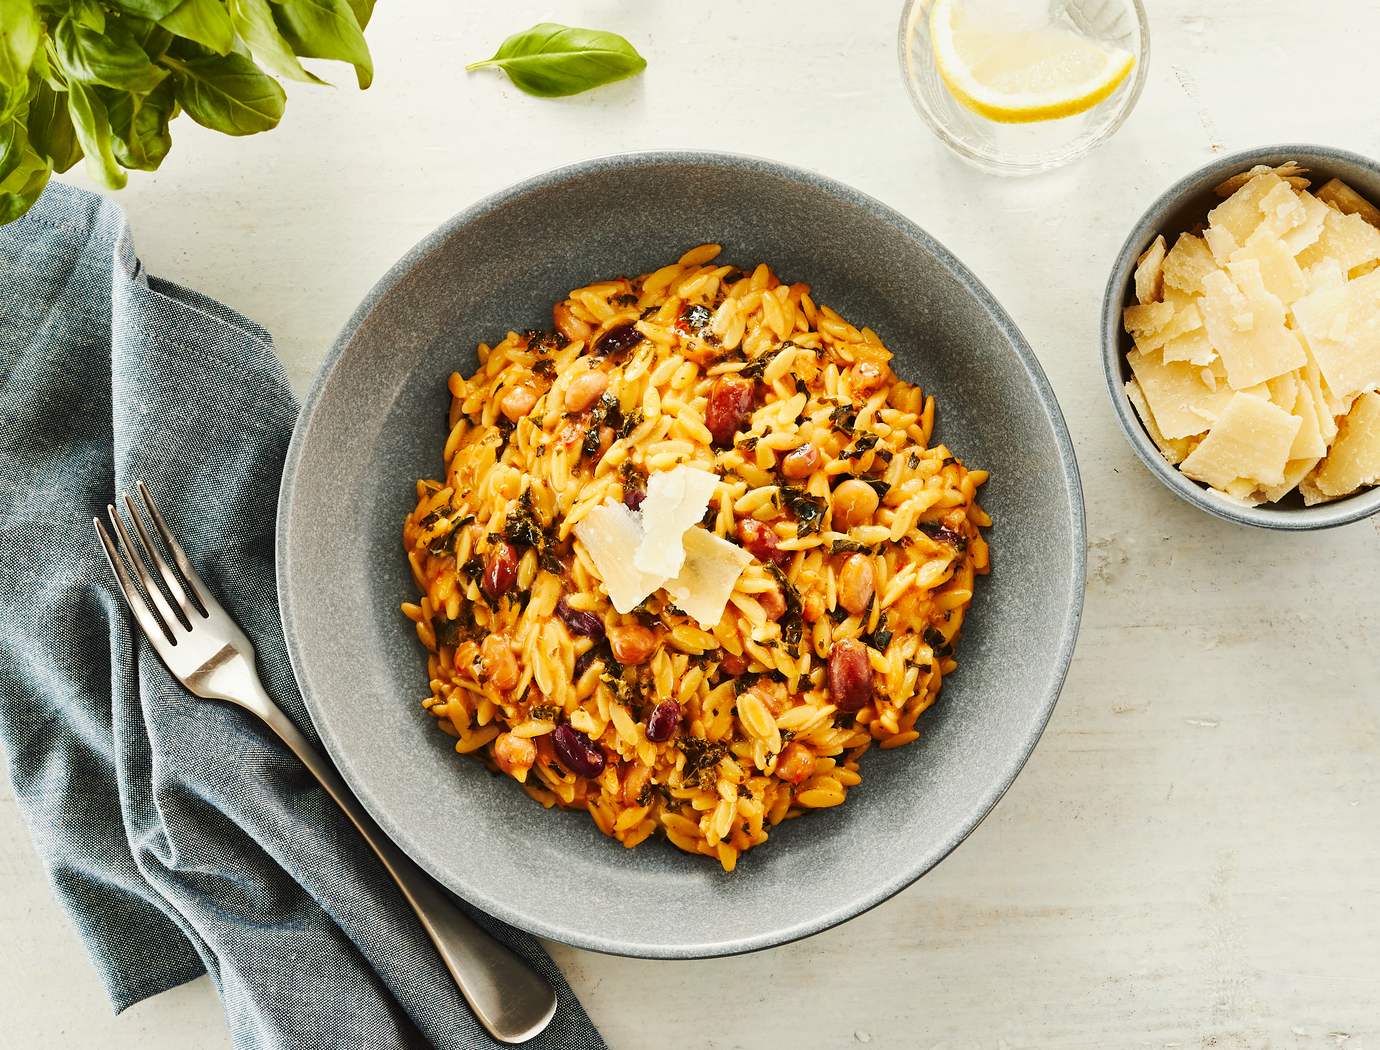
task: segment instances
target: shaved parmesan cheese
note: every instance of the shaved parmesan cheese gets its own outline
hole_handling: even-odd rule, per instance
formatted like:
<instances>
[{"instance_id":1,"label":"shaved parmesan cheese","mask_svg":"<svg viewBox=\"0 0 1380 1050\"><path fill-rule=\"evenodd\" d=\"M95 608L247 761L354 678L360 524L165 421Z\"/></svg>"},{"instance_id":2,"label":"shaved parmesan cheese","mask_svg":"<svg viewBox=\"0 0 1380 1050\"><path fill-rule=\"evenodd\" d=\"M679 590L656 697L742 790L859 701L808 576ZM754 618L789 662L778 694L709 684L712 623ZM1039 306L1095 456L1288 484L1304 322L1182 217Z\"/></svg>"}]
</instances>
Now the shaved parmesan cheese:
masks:
<instances>
[{"instance_id":1,"label":"shaved parmesan cheese","mask_svg":"<svg viewBox=\"0 0 1380 1050\"><path fill-rule=\"evenodd\" d=\"M1232 391L1224 387L1213 391L1204 384L1196 367L1181 362L1165 363L1138 351L1131 351L1128 360L1160 430L1166 438L1182 438L1201 433L1208 428L1232 396Z\"/></svg>"},{"instance_id":2,"label":"shaved parmesan cheese","mask_svg":"<svg viewBox=\"0 0 1380 1050\"><path fill-rule=\"evenodd\" d=\"M1203 277L1219 268L1204 239L1190 234L1182 234L1166 257L1163 267L1163 278L1166 288L1175 289L1190 295L1201 294Z\"/></svg>"},{"instance_id":3,"label":"shaved parmesan cheese","mask_svg":"<svg viewBox=\"0 0 1380 1050\"><path fill-rule=\"evenodd\" d=\"M1205 327L1225 366L1229 383L1236 388L1248 387L1300 366L1306 361L1306 355L1297 336L1285 326L1283 306L1279 299L1264 289L1258 263L1247 258L1237 268L1240 284L1221 270L1204 278L1206 293L1199 304Z\"/></svg>"},{"instance_id":4,"label":"shaved parmesan cheese","mask_svg":"<svg viewBox=\"0 0 1380 1050\"><path fill-rule=\"evenodd\" d=\"M629 613L665 583L667 577L640 571L629 556L643 541L644 535L640 517L620 502L609 500L594 509L574 527L575 534L587 550L615 608L620 613Z\"/></svg>"},{"instance_id":5,"label":"shaved parmesan cheese","mask_svg":"<svg viewBox=\"0 0 1380 1050\"><path fill-rule=\"evenodd\" d=\"M1209 231L1216 230L1234 240L1237 245L1244 244L1255 231L1264 217L1261 204L1268 194L1281 187L1292 195L1287 183L1272 173L1265 173L1251 179L1222 203L1208 213ZM1214 253L1222 263L1227 260L1213 246ZM1212 238L1208 236L1208 242L1212 247Z\"/></svg>"},{"instance_id":6,"label":"shaved parmesan cheese","mask_svg":"<svg viewBox=\"0 0 1380 1050\"><path fill-rule=\"evenodd\" d=\"M665 587L677 606L693 618L706 630L711 630L718 624L738 579L753 557L742 548L698 526L684 533L684 563L677 577L666 582Z\"/></svg>"},{"instance_id":7,"label":"shaved parmesan cheese","mask_svg":"<svg viewBox=\"0 0 1380 1050\"><path fill-rule=\"evenodd\" d=\"M646 494L640 508L644 537L633 553L633 563L641 572L667 579L675 576L680 570L685 556L681 540L686 531L702 519L719 481L717 474L686 466L679 466L669 471L652 474L648 481Z\"/></svg>"},{"instance_id":8,"label":"shaved parmesan cheese","mask_svg":"<svg viewBox=\"0 0 1380 1050\"><path fill-rule=\"evenodd\" d=\"M1280 239L1263 226L1239 249L1234 253L1227 267L1235 280L1240 283L1238 272L1245 261L1254 261L1265 289L1287 306L1308 293L1308 286L1301 268Z\"/></svg>"},{"instance_id":9,"label":"shaved parmesan cheese","mask_svg":"<svg viewBox=\"0 0 1380 1050\"><path fill-rule=\"evenodd\" d=\"M1205 329L1200 327L1166 341L1161 350L1162 359L1167 363L1181 361L1200 367L1210 365L1217 357L1217 353ZM1215 382L1208 385L1215 389Z\"/></svg>"},{"instance_id":10,"label":"shaved parmesan cheese","mask_svg":"<svg viewBox=\"0 0 1380 1050\"><path fill-rule=\"evenodd\" d=\"M1304 459L1317 460L1326 454L1328 445L1321 429L1312 391L1305 379L1299 378L1296 383L1296 400L1290 411L1300 419L1300 427L1289 452L1289 460ZM1286 479L1289 474L1286 468Z\"/></svg>"},{"instance_id":11,"label":"shaved parmesan cheese","mask_svg":"<svg viewBox=\"0 0 1380 1050\"><path fill-rule=\"evenodd\" d=\"M1292 458L1286 463L1283 480L1279 485L1268 487L1264 490L1265 498L1271 502L1277 502L1300 484L1304 479L1315 467L1319 461L1319 457L1297 458Z\"/></svg>"},{"instance_id":12,"label":"shaved parmesan cheese","mask_svg":"<svg viewBox=\"0 0 1380 1050\"><path fill-rule=\"evenodd\" d=\"M1166 256L1166 247L1164 238L1161 234L1142 255L1138 261L1134 281L1138 301L1142 304L1147 304L1161 299L1163 290L1163 266Z\"/></svg>"},{"instance_id":13,"label":"shaved parmesan cheese","mask_svg":"<svg viewBox=\"0 0 1380 1050\"><path fill-rule=\"evenodd\" d=\"M1380 386L1380 273L1374 273L1348 282L1344 287L1320 289L1294 304L1294 316L1331 392L1342 402L1349 402L1358 393Z\"/></svg>"},{"instance_id":14,"label":"shaved parmesan cheese","mask_svg":"<svg viewBox=\"0 0 1380 1050\"><path fill-rule=\"evenodd\" d=\"M1299 203L1302 210L1302 219L1298 224L1282 235L1281 239L1287 250L1297 256L1317 241L1322 233L1327 214L1331 211L1326 205L1313 196L1305 193L1299 196Z\"/></svg>"},{"instance_id":15,"label":"shaved parmesan cheese","mask_svg":"<svg viewBox=\"0 0 1380 1050\"><path fill-rule=\"evenodd\" d=\"M1336 441L1313 476L1313 484L1319 492L1331 498L1341 497L1380 480L1380 394L1369 392L1360 396L1341 423Z\"/></svg>"},{"instance_id":16,"label":"shaved parmesan cheese","mask_svg":"<svg viewBox=\"0 0 1380 1050\"><path fill-rule=\"evenodd\" d=\"M1246 479L1261 486L1274 486L1282 482L1289 451L1300 424L1297 418L1266 400L1246 393L1236 393L1203 442L1179 466L1186 475L1224 490L1239 479Z\"/></svg>"},{"instance_id":17,"label":"shaved parmesan cheese","mask_svg":"<svg viewBox=\"0 0 1380 1050\"><path fill-rule=\"evenodd\" d=\"M1300 265L1308 266L1326 257L1334 258L1344 270L1349 272L1356 267L1380 258L1380 231L1355 214L1345 214L1327 208L1321 236L1298 256Z\"/></svg>"},{"instance_id":18,"label":"shaved parmesan cheese","mask_svg":"<svg viewBox=\"0 0 1380 1050\"><path fill-rule=\"evenodd\" d=\"M1147 431L1165 459L1172 465L1179 464L1191 450L1190 441L1183 439L1168 439L1161 433L1137 380L1133 379L1124 384L1126 393Z\"/></svg>"}]
</instances>

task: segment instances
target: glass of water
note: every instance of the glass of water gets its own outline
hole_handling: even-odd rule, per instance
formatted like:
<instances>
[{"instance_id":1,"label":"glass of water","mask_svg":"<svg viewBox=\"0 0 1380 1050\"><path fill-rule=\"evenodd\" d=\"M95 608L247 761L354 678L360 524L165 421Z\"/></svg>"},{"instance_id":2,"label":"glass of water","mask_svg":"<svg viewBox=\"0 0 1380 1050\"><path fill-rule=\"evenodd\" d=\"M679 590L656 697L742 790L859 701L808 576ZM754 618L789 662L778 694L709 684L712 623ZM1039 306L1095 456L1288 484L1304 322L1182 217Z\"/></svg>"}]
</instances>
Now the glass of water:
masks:
<instances>
[{"instance_id":1,"label":"glass of water","mask_svg":"<svg viewBox=\"0 0 1380 1050\"><path fill-rule=\"evenodd\" d=\"M936 135L955 153L977 167L996 174L1025 175L1047 171L1078 159L1111 136L1125 121L1138 100L1147 75L1150 48L1147 15L1139 0L1032 0L1039 9L1038 17L1052 32L1069 31L1105 47L1123 50L1135 57L1131 71L1104 100L1074 115L1023 123L1009 123L984 116L960 102L940 75L931 38L930 13L937 0L906 0L899 28L898 45L902 73L917 111ZM969 20L984 19L984 5L976 0L951 0L955 3L975 3Z\"/></svg>"}]
</instances>

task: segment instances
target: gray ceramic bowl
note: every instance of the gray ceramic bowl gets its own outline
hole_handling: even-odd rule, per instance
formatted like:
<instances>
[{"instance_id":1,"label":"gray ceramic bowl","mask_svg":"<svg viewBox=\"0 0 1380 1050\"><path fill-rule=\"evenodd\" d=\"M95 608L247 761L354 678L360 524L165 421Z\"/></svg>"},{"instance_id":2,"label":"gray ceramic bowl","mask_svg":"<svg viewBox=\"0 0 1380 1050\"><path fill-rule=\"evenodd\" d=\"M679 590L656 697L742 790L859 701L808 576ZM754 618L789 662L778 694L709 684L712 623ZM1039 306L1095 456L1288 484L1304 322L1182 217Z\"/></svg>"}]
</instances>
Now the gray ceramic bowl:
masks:
<instances>
[{"instance_id":1,"label":"gray ceramic bowl","mask_svg":"<svg viewBox=\"0 0 1380 1050\"><path fill-rule=\"evenodd\" d=\"M388 273L357 311L334 347L301 413L282 484L278 540L279 591L290 653L313 719L342 773L383 828L426 869L463 898L519 928L585 948L646 957L694 957L744 952L799 938L846 920L906 887L956 847L1001 797L1031 752L1052 710L1073 650L1084 585L1083 506L1074 455L1054 395L1023 337L977 279L925 233L877 201L813 174L746 157L695 153L651 153L596 160L543 175L470 208L429 236ZM961 663L915 745L865 757L862 785L844 806L788 822L728 874L657 840L628 851L599 834L586 814L543 811L512 783L457 755L418 705L426 691L423 652L397 605L415 593L400 547L400 523L414 503L414 478L437 475L445 429L448 373L474 368L476 342L550 321L550 305L571 288L608 275L644 273L708 239L725 243L725 258L745 264L768 259L787 279L811 282L818 299L875 328L897 353L896 370L938 395L941 437L969 463L994 473L983 500L993 515L993 574L982 581L958 651Z\"/></svg>"},{"instance_id":2,"label":"gray ceramic bowl","mask_svg":"<svg viewBox=\"0 0 1380 1050\"><path fill-rule=\"evenodd\" d=\"M1373 201L1380 201L1380 163L1363 156L1332 148L1309 145L1284 145L1263 147L1219 158L1174 184L1154 202L1134 227L1117 257L1105 292L1102 322L1102 355L1109 393L1121 427L1139 458L1162 483L1184 500L1217 517L1236 523L1282 530L1301 531L1323 529L1352 523L1380 511L1380 487L1329 503L1307 508L1296 491L1277 503L1251 507L1226 498L1187 477L1164 459L1141 423L1123 388L1132 375L1126 355L1133 345L1122 324L1122 309L1135 301L1133 280L1136 261L1160 232L1171 246L1178 234L1204 221L1207 211L1221 201L1212 189L1230 176L1259 164L1277 165L1293 159L1309 170L1316 186L1337 176Z\"/></svg>"}]
</instances>

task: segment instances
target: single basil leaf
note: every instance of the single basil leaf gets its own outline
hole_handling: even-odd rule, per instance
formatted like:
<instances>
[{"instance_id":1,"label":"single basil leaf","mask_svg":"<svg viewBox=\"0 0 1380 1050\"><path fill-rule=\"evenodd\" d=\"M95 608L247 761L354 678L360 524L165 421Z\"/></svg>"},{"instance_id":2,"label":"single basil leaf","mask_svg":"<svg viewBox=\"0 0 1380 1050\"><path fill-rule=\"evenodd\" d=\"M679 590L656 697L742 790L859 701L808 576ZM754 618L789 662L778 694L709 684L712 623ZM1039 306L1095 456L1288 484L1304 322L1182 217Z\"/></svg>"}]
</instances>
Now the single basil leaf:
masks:
<instances>
[{"instance_id":1,"label":"single basil leaf","mask_svg":"<svg viewBox=\"0 0 1380 1050\"><path fill-rule=\"evenodd\" d=\"M224 55L230 53L234 46L235 33L229 12L220 0L183 0L166 15L158 19L161 26L178 36L198 43L218 54Z\"/></svg>"},{"instance_id":2,"label":"single basil leaf","mask_svg":"<svg viewBox=\"0 0 1380 1050\"><path fill-rule=\"evenodd\" d=\"M78 81L70 81L68 88L68 105L70 117L85 157L87 171L92 177L111 189L122 189L127 181L127 176L114 157L110 124L104 103L92 87Z\"/></svg>"},{"instance_id":3,"label":"single basil leaf","mask_svg":"<svg viewBox=\"0 0 1380 1050\"><path fill-rule=\"evenodd\" d=\"M28 114L28 129L30 142L35 150L49 161L55 171L60 173L69 170L82 156L82 150L77 138L68 109L66 93L53 90L48 84L40 82L30 102Z\"/></svg>"},{"instance_id":4,"label":"single basil leaf","mask_svg":"<svg viewBox=\"0 0 1380 1050\"><path fill-rule=\"evenodd\" d=\"M0 179L0 225L13 221L25 213L39 197L47 183L52 170L47 163L30 148L26 148L9 174Z\"/></svg>"},{"instance_id":5,"label":"single basil leaf","mask_svg":"<svg viewBox=\"0 0 1380 1050\"><path fill-rule=\"evenodd\" d=\"M141 18L131 17L122 20L131 33L134 40L155 64L173 41L173 34L156 22Z\"/></svg>"},{"instance_id":6,"label":"single basil leaf","mask_svg":"<svg viewBox=\"0 0 1380 1050\"><path fill-rule=\"evenodd\" d=\"M17 167L26 150L31 152L23 124L15 120L10 120L0 125L0 182L4 182Z\"/></svg>"},{"instance_id":7,"label":"single basil leaf","mask_svg":"<svg viewBox=\"0 0 1380 1050\"><path fill-rule=\"evenodd\" d=\"M372 83L373 67L371 55L352 7L346 0L284 0L273 5L275 19L282 34L298 56L350 62L355 68L359 87L364 90Z\"/></svg>"},{"instance_id":8,"label":"single basil leaf","mask_svg":"<svg viewBox=\"0 0 1380 1050\"><path fill-rule=\"evenodd\" d=\"M371 18L375 4L375 0L349 0L349 5L361 30L366 29Z\"/></svg>"},{"instance_id":9,"label":"single basil leaf","mask_svg":"<svg viewBox=\"0 0 1380 1050\"><path fill-rule=\"evenodd\" d=\"M277 125L284 111L285 93L276 80L261 71L250 59L236 53L223 56L183 59L165 57L164 61L176 72L176 99L193 120L205 127L231 135L246 135L269 130Z\"/></svg>"},{"instance_id":10,"label":"single basil leaf","mask_svg":"<svg viewBox=\"0 0 1380 1050\"><path fill-rule=\"evenodd\" d=\"M0 85L20 88L26 83L28 71L34 60L42 38L42 25L30 0L3 0L0 4Z\"/></svg>"},{"instance_id":11,"label":"single basil leaf","mask_svg":"<svg viewBox=\"0 0 1380 1050\"><path fill-rule=\"evenodd\" d=\"M491 59L466 65L467 70L491 67L502 68L517 87L527 93L543 97L558 97L574 94L637 74L646 67L646 61L626 39L614 33L548 23L542 23L507 38Z\"/></svg>"},{"instance_id":12,"label":"single basil leaf","mask_svg":"<svg viewBox=\"0 0 1380 1050\"><path fill-rule=\"evenodd\" d=\"M269 0L229 0L229 10L233 26L248 47L255 61L269 71L296 80L319 84L324 82L304 68L276 25Z\"/></svg>"},{"instance_id":13,"label":"single basil leaf","mask_svg":"<svg viewBox=\"0 0 1380 1050\"><path fill-rule=\"evenodd\" d=\"M112 21L104 34L81 25L65 17L59 23L54 34L58 62L69 80L138 92L149 92L165 78L166 71L153 64L128 29L119 22Z\"/></svg>"},{"instance_id":14,"label":"single basil leaf","mask_svg":"<svg viewBox=\"0 0 1380 1050\"><path fill-rule=\"evenodd\" d=\"M167 80L148 95L119 92L105 92L108 115L112 130L114 155L125 169L155 171L172 147L169 125L176 104L172 80Z\"/></svg>"}]
</instances>

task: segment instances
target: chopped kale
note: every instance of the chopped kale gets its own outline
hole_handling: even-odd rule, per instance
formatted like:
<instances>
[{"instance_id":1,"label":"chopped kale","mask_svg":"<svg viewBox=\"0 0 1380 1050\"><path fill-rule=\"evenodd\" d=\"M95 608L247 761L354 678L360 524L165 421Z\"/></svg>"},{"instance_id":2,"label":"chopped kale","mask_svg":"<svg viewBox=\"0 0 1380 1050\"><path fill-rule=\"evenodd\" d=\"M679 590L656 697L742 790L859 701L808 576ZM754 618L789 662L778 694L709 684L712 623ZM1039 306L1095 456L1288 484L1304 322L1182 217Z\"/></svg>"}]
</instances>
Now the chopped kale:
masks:
<instances>
[{"instance_id":1,"label":"chopped kale","mask_svg":"<svg viewBox=\"0 0 1380 1050\"><path fill-rule=\"evenodd\" d=\"M846 434L853 434L858 413L856 408L850 404L841 404L831 412L829 417L831 425L836 429Z\"/></svg>"},{"instance_id":2,"label":"chopped kale","mask_svg":"<svg viewBox=\"0 0 1380 1050\"><path fill-rule=\"evenodd\" d=\"M622 293L613 300L618 305L624 307L628 307L636 305L638 298L637 294L629 293Z\"/></svg>"},{"instance_id":3,"label":"chopped kale","mask_svg":"<svg viewBox=\"0 0 1380 1050\"><path fill-rule=\"evenodd\" d=\"M820 529L826 509L825 501L820 497L809 495L802 489L791 487L783 487L779 490L787 508L794 514L797 521L798 535L802 537L817 533Z\"/></svg>"},{"instance_id":4,"label":"chopped kale","mask_svg":"<svg viewBox=\"0 0 1380 1050\"><path fill-rule=\"evenodd\" d=\"M930 646L936 656L941 658L950 656L953 651L951 644L945 640L944 635L932 626L927 626L923 633L924 643Z\"/></svg>"},{"instance_id":5,"label":"chopped kale","mask_svg":"<svg viewBox=\"0 0 1380 1050\"><path fill-rule=\"evenodd\" d=\"M782 593L785 603L785 609L778 621L781 631L781 639L793 652L803 637L804 628L801 598L796 588L790 582L780 568L774 564L768 563L767 567Z\"/></svg>"},{"instance_id":6,"label":"chopped kale","mask_svg":"<svg viewBox=\"0 0 1380 1050\"><path fill-rule=\"evenodd\" d=\"M830 554L851 553L860 553L874 555L880 552L884 544L866 545L854 540L845 538L832 541L830 548Z\"/></svg>"},{"instance_id":7,"label":"chopped kale","mask_svg":"<svg viewBox=\"0 0 1380 1050\"><path fill-rule=\"evenodd\" d=\"M882 479L861 477L857 480L861 480L870 486L877 494L880 500L884 500L890 490L891 486Z\"/></svg>"},{"instance_id":8,"label":"chopped kale","mask_svg":"<svg viewBox=\"0 0 1380 1050\"><path fill-rule=\"evenodd\" d=\"M556 721L562 713L562 709L555 704L547 703L532 706L529 710L528 715L529 719L539 720Z\"/></svg>"},{"instance_id":9,"label":"chopped kale","mask_svg":"<svg viewBox=\"0 0 1380 1050\"><path fill-rule=\"evenodd\" d=\"M912 451L908 456L907 461L907 465L908 469L913 470L917 469L920 464L920 457L916 452Z\"/></svg>"},{"instance_id":10,"label":"chopped kale","mask_svg":"<svg viewBox=\"0 0 1380 1050\"><path fill-rule=\"evenodd\" d=\"M617 435L620 439L628 437L644 420L643 413L639 410L634 410L623 417L621 424L617 429Z\"/></svg>"},{"instance_id":11,"label":"chopped kale","mask_svg":"<svg viewBox=\"0 0 1380 1050\"><path fill-rule=\"evenodd\" d=\"M727 754L727 746L722 743L712 743L701 737L688 736L680 738L678 745L686 757L683 773L686 779L698 778L702 772L713 772L721 761Z\"/></svg>"},{"instance_id":12,"label":"chopped kale","mask_svg":"<svg viewBox=\"0 0 1380 1050\"><path fill-rule=\"evenodd\" d=\"M887 613L882 613L878 620L877 626L864 640L867 645L881 653L885 653L894 634L887 626Z\"/></svg>"},{"instance_id":13,"label":"chopped kale","mask_svg":"<svg viewBox=\"0 0 1380 1050\"><path fill-rule=\"evenodd\" d=\"M543 358L534 364L532 370L535 375L541 378L549 380L554 379L556 373L555 362L548 358Z\"/></svg>"},{"instance_id":14,"label":"chopped kale","mask_svg":"<svg viewBox=\"0 0 1380 1050\"><path fill-rule=\"evenodd\" d=\"M879 440L878 435L870 432L856 433L853 446L843 452L841 458L846 459L858 459L873 449Z\"/></svg>"},{"instance_id":15,"label":"chopped kale","mask_svg":"<svg viewBox=\"0 0 1380 1050\"><path fill-rule=\"evenodd\" d=\"M960 552L966 550L968 543L967 537L956 531L942 524L925 522L917 524L916 528L927 536L936 541L953 547Z\"/></svg>"},{"instance_id":16,"label":"chopped kale","mask_svg":"<svg viewBox=\"0 0 1380 1050\"><path fill-rule=\"evenodd\" d=\"M692 304L684 307L681 312L676 326L686 332L698 335L707 327L712 319L712 311L702 304Z\"/></svg>"},{"instance_id":17,"label":"chopped kale","mask_svg":"<svg viewBox=\"0 0 1380 1050\"><path fill-rule=\"evenodd\" d=\"M739 375L745 378L760 379L768 365L785 347L793 344L786 343L780 348L762 354L748 363Z\"/></svg>"},{"instance_id":18,"label":"chopped kale","mask_svg":"<svg viewBox=\"0 0 1380 1050\"><path fill-rule=\"evenodd\" d=\"M761 435L754 435L745 438L738 443L739 447L748 452L753 452L757 446L760 440Z\"/></svg>"}]
</instances>

